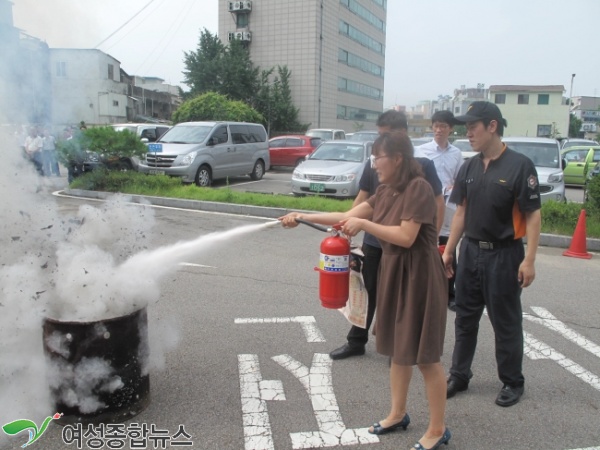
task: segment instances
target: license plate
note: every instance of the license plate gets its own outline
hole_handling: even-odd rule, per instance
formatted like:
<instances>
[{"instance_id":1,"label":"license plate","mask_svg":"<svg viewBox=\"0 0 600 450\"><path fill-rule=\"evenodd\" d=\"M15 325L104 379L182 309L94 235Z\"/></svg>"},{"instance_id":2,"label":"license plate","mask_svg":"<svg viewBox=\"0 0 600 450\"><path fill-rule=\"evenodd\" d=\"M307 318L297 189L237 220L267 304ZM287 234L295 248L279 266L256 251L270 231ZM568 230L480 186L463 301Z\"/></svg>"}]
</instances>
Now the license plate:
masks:
<instances>
[{"instance_id":1,"label":"license plate","mask_svg":"<svg viewBox=\"0 0 600 450\"><path fill-rule=\"evenodd\" d=\"M148 151L154 153L159 153L163 151L163 149L162 144L158 143L151 143L149 144L148 145Z\"/></svg>"},{"instance_id":2,"label":"license plate","mask_svg":"<svg viewBox=\"0 0 600 450\"><path fill-rule=\"evenodd\" d=\"M149 174L154 175L165 175L165 171L164 170L150 169L149 170Z\"/></svg>"},{"instance_id":3,"label":"license plate","mask_svg":"<svg viewBox=\"0 0 600 450\"><path fill-rule=\"evenodd\" d=\"M313 192L324 192L325 190L325 184L319 183L310 183L309 190Z\"/></svg>"}]
</instances>

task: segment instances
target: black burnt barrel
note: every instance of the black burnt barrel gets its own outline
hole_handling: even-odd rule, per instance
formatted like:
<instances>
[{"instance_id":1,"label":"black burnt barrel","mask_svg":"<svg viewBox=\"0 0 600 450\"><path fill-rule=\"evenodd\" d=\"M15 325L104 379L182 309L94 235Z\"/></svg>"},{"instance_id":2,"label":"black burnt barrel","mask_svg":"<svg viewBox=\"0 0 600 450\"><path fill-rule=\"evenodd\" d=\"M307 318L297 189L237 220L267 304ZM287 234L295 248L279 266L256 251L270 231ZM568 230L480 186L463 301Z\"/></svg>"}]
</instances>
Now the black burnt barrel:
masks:
<instances>
[{"instance_id":1,"label":"black burnt barrel","mask_svg":"<svg viewBox=\"0 0 600 450\"><path fill-rule=\"evenodd\" d=\"M119 423L131 418L143 410L149 403L149 376L147 371L149 352L148 341L147 312L145 307L127 315L91 322L62 321L50 318L43 319L43 343L51 397L57 412L65 414L57 422L64 424L80 422L91 423Z\"/></svg>"}]
</instances>

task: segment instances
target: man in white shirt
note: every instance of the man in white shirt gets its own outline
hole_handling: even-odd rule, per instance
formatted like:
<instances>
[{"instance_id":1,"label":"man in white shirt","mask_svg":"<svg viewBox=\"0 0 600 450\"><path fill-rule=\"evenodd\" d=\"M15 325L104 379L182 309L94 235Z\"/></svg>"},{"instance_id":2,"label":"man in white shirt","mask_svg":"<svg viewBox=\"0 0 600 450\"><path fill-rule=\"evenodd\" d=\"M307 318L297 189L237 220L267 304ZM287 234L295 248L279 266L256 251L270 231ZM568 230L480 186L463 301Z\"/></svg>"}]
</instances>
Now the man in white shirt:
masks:
<instances>
[{"instance_id":1,"label":"man in white shirt","mask_svg":"<svg viewBox=\"0 0 600 450\"><path fill-rule=\"evenodd\" d=\"M444 220L439 237L439 245L446 245L450 232L450 224L457 206L448 202L454 181L463 162L461 150L449 143L449 137L453 131L453 126L458 123L451 111L437 111L432 116L432 127L434 134L434 139L430 142L422 145L415 148L415 157L426 157L434 163L437 174L442 184L442 189L446 205ZM454 297L455 293L453 276L449 281L449 293L448 306L450 310L455 311L455 304ZM456 261L456 255L454 255L454 261Z\"/></svg>"},{"instance_id":2,"label":"man in white shirt","mask_svg":"<svg viewBox=\"0 0 600 450\"><path fill-rule=\"evenodd\" d=\"M27 156L33 163L35 167L39 174L43 175L42 152L43 140L39 135L38 131L35 127L31 127L29 135L26 138L24 144L24 148Z\"/></svg>"}]
</instances>

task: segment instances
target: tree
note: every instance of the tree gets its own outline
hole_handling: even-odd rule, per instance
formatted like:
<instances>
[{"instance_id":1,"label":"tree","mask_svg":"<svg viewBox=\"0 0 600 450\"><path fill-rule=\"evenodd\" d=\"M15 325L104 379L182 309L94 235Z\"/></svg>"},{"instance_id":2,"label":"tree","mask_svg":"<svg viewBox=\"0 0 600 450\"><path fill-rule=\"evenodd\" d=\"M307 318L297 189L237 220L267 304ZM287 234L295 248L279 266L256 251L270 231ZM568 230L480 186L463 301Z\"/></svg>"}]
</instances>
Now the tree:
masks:
<instances>
[{"instance_id":1,"label":"tree","mask_svg":"<svg viewBox=\"0 0 600 450\"><path fill-rule=\"evenodd\" d=\"M186 98L192 98L205 92L212 91L218 92L220 87L220 61L224 53L224 47L215 33L214 37L208 30L205 29L201 32L197 52L184 52L184 63L186 68L183 72L185 78L184 83L191 87L190 92L186 94Z\"/></svg>"},{"instance_id":2,"label":"tree","mask_svg":"<svg viewBox=\"0 0 600 450\"><path fill-rule=\"evenodd\" d=\"M264 119L262 115L244 102L237 100L229 100L226 96L213 92L208 92L185 102L173 113L173 121L176 123L190 121L213 121L217 120L230 121L242 121L258 123L264 123Z\"/></svg>"},{"instance_id":3,"label":"tree","mask_svg":"<svg viewBox=\"0 0 600 450\"><path fill-rule=\"evenodd\" d=\"M575 116L575 115L571 113L570 116L570 121L569 126L568 137L579 137L582 124L582 121Z\"/></svg>"},{"instance_id":4,"label":"tree","mask_svg":"<svg viewBox=\"0 0 600 450\"><path fill-rule=\"evenodd\" d=\"M231 41L228 47L224 46L216 35L212 35L208 30L204 29L201 34L197 52L184 52L184 63L186 68L183 72L185 77L184 83L190 86L191 90L185 97L191 98L210 91L225 95L234 100L251 101L259 86L259 69L254 67L251 60L247 49L241 41L237 40Z\"/></svg>"}]
</instances>

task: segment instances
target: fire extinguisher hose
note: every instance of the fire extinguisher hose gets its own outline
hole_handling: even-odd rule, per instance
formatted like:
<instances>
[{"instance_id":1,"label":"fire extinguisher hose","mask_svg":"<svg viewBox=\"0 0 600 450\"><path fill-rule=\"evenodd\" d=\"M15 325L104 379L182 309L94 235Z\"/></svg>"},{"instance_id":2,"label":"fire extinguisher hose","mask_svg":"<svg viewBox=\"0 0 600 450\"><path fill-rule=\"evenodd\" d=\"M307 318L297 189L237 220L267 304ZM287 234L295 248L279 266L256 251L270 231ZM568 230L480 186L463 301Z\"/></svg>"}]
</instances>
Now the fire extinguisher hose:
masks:
<instances>
[{"instance_id":1,"label":"fire extinguisher hose","mask_svg":"<svg viewBox=\"0 0 600 450\"><path fill-rule=\"evenodd\" d=\"M296 222L304 224L323 232L331 232L333 228L313 223L303 219L296 218L295 220Z\"/></svg>"}]
</instances>

